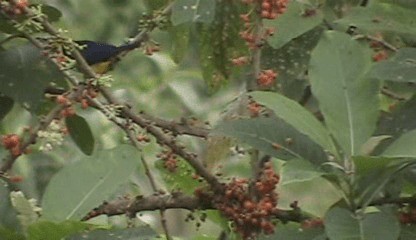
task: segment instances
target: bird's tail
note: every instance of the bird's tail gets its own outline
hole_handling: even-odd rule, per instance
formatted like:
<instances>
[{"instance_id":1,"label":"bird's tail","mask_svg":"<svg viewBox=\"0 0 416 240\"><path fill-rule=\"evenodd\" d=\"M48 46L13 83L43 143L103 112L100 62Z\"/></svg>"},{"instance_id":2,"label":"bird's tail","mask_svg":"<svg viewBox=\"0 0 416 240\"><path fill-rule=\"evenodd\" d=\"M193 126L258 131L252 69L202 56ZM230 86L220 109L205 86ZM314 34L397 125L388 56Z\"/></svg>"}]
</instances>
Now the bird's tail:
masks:
<instances>
[{"instance_id":1,"label":"bird's tail","mask_svg":"<svg viewBox=\"0 0 416 240\"><path fill-rule=\"evenodd\" d=\"M119 46L117 47L120 53L121 52L127 52L135 49L140 47L141 43L142 42L130 42L132 43L127 43Z\"/></svg>"}]
</instances>

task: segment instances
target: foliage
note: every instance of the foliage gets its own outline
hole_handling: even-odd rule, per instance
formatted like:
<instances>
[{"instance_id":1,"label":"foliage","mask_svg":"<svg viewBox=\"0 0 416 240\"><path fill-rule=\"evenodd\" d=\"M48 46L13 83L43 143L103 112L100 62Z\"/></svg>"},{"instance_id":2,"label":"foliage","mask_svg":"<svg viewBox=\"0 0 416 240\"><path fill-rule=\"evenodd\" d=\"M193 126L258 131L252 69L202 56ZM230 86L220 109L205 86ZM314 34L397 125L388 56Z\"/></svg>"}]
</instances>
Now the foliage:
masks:
<instances>
[{"instance_id":1,"label":"foliage","mask_svg":"<svg viewBox=\"0 0 416 240\"><path fill-rule=\"evenodd\" d=\"M74 1L0 0L0 229L0 239L195 239L312 239L316 240L371 239L414 239L416 235L416 158L413 146L416 139L415 110L416 30L415 26L416 5L408 1L308 0L240 0ZM112 71L98 76L87 66L74 39L114 43L113 49L124 49L126 41L133 47L109 58ZM109 49L100 49L95 55L106 54Z\"/></svg>"}]
</instances>

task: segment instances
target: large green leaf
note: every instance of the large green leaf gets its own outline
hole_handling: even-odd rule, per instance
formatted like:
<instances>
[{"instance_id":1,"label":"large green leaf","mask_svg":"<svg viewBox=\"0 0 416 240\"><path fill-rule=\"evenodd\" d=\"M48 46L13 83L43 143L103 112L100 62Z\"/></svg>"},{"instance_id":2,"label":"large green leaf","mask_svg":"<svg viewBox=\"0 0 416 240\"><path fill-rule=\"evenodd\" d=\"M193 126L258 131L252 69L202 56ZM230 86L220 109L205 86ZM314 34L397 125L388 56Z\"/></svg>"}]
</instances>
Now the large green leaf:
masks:
<instances>
[{"instance_id":1,"label":"large green leaf","mask_svg":"<svg viewBox=\"0 0 416 240\"><path fill-rule=\"evenodd\" d=\"M380 154L384 151L387 146L395 141L402 135L406 133L411 130L416 129L416 121L413 120L416 119L416 108L414 107L416 104L416 97L414 97L409 100L401 104L398 104L394 110L390 113L384 113L381 117L379 121L378 128L376 131L376 135L389 135L392 137L380 143L380 144L376 149L375 154Z\"/></svg>"},{"instance_id":2,"label":"large green leaf","mask_svg":"<svg viewBox=\"0 0 416 240\"><path fill-rule=\"evenodd\" d=\"M395 141L390 145L387 148L381 155L383 156L390 157L411 157L415 158L416 156L416 148L414 148L414 145L416 141L416 130L412 130L402 135Z\"/></svg>"},{"instance_id":3,"label":"large green leaf","mask_svg":"<svg viewBox=\"0 0 416 240\"><path fill-rule=\"evenodd\" d=\"M281 173L281 179L279 183L282 185L294 183L299 182L303 182L311 180L319 177L325 174L310 163L304 160L297 159L293 159L285 163L282 168Z\"/></svg>"},{"instance_id":4,"label":"large green leaf","mask_svg":"<svg viewBox=\"0 0 416 240\"><path fill-rule=\"evenodd\" d=\"M416 23L413 18L416 14L416 9L405 8L395 4L383 3L374 3L367 7L354 7L345 17L340 19L335 22L345 29L352 25L358 27L359 30L371 33L389 32L412 36L412 37L416 36Z\"/></svg>"},{"instance_id":5,"label":"large green leaf","mask_svg":"<svg viewBox=\"0 0 416 240\"><path fill-rule=\"evenodd\" d=\"M378 95L380 85L378 81L365 78L364 76L370 65L370 55L369 50L350 38L347 34L331 31L327 31L323 36L317 46L312 53L309 72L313 95L318 99L320 108L324 116L326 124L339 144L347 155L354 155L359 153L361 146L366 142L373 132L375 128L379 112L379 102Z\"/></svg>"},{"instance_id":6,"label":"large green leaf","mask_svg":"<svg viewBox=\"0 0 416 240\"><path fill-rule=\"evenodd\" d=\"M43 212L43 218L50 221L78 220L85 216L89 211L107 199L120 185L128 180L130 175L135 171L139 163L138 158L139 153L136 149L128 145L122 145L113 149L98 151L90 157L86 157L72 164L65 167L53 177L46 189L42 202Z\"/></svg>"},{"instance_id":7,"label":"large green leaf","mask_svg":"<svg viewBox=\"0 0 416 240\"><path fill-rule=\"evenodd\" d=\"M198 30L199 34L200 56L200 61L202 73L204 79L212 90L216 90L224 84L230 75L233 68L230 59L246 54L247 52L244 42L239 35L239 33L242 27L239 21L236 21L242 12L241 6L242 6L240 2L232 0L226 1L212 0L204 2L216 3L215 12L215 21L208 25L207 24L199 25Z\"/></svg>"},{"instance_id":8,"label":"large green leaf","mask_svg":"<svg viewBox=\"0 0 416 240\"><path fill-rule=\"evenodd\" d=\"M280 159L287 160L296 158L301 159L306 159L314 163L319 164L327 161L327 156L320 146L315 143L282 120L273 118L256 118L254 119L243 119L223 122L216 127L213 132L214 135L223 135L233 137L254 147L255 148Z\"/></svg>"},{"instance_id":9,"label":"large green leaf","mask_svg":"<svg viewBox=\"0 0 416 240\"><path fill-rule=\"evenodd\" d=\"M282 15L277 18L273 20L265 20L265 26L274 28L277 33L267 39L268 43L274 48L277 49L281 47L293 39L301 35L317 26L322 22L323 18L322 12L318 9L314 10L315 14L309 16L305 15L305 10L306 12L309 7L296 1L291 1L288 6L288 9Z\"/></svg>"},{"instance_id":10,"label":"large green leaf","mask_svg":"<svg viewBox=\"0 0 416 240\"><path fill-rule=\"evenodd\" d=\"M65 122L68 129L70 135L73 140L83 153L87 155L91 155L93 153L94 149L95 142L94 137L90 128L87 122L83 117L76 115L65 118Z\"/></svg>"},{"instance_id":11,"label":"large green leaf","mask_svg":"<svg viewBox=\"0 0 416 240\"><path fill-rule=\"evenodd\" d=\"M330 137L329 133L323 125L308 111L298 103L284 96L277 93L269 92L255 92L250 94L254 99L257 102L273 110L276 115L298 130L300 132L308 136L312 140L321 145L324 149L329 151L335 154L336 150L333 142Z\"/></svg>"},{"instance_id":12,"label":"large green leaf","mask_svg":"<svg viewBox=\"0 0 416 240\"><path fill-rule=\"evenodd\" d=\"M55 65L50 63L46 58L42 56L39 50L29 45L25 45L20 47L10 49L6 51L0 52L0 93L10 97L14 100L33 112L37 110L36 108L40 105L44 93L44 89L52 83L57 84L61 86L65 85L62 75L57 69Z\"/></svg>"},{"instance_id":13,"label":"large green leaf","mask_svg":"<svg viewBox=\"0 0 416 240\"><path fill-rule=\"evenodd\" d=\"M172 190L180 190L188 194L193 194L195 189L200 186L200 182L193 178L194 171L190 165L186 162L184 160L178 159L177 168L172 172L167 169L164 165L164 163L162 160L158 160L155 164L167 186Z\"/></svg>"},{"instance_id":14,"label":"large green leaf","mask_svg":"<svg viewBox=\"0 0 416 240\"><path fill-rule=\"evenodd\" d=\"M15 231L4 227L0 225L0 240L26 240L26 238L21 234Z\"/></svg>"},{"instance_id":15,"label":"large green leaf","mask_svg":"<svg viewBox=\"0 0 416 240\"><path fill-rule=\"evenodd\" d=\"M216 1L214 0L207 1L193 0L176 0L173 5L172 10L171 20L174 26L184 23L189 22L197 22L210 23L214 20L215 12Z\"/></svg>"},{"instance_id":16,"label":"large green leaf","mask_svg":"<svg viewBox=\"0 0 416 240\"><path fill-rule=\"evenodd\" d=\"M190 26L185 24L178 26L171 26L168 30L171 37L172 41L171 51L170 54L175 63L180 63L184 57L188 48L190 36Z\"/></svg>"},{"instance_id":17,"label":"large green leaf","mask_svg":"<svg viewBox=\"0 0 416 240\"><path fill-rule=\"evenodd\" d=\"M324 220L326 235L332 240L381 240L379 239L388 240L397 240L400 233L400 228L398 220L396 216L392 214L384 212L375 212L366 214L363 216L359 216L355 215L347 209L336 207L330 210L326 215Z\"/></svg>"},{"instance_id":18,"label":"large green leaf","mask_svg":"<svg viewBox=\"0 0 416 240\"><path fill-rule=\"evenodd\" d=\"M0 121L6 116L13 107L14 103L14 101L10 98L5 96L1 96L0 94Z\"/></svg>"},{"instance_id":19,"label":"large green leaf","mask_svg":"<svg viewBox=\"0 0 416 240\"><path fill-rule=\"evenodd\" d=\"M400 240L412 240L416 239L416 226L412 225L404 225L403 227L402 225L401 231Z\"/></svg>"},{"instance_id":20,"label":"large green leaf","mask_svg":"<svg viewBox=\"0 0 416 240\"><path fill-rule=\"evenodd\" d=\"M81 231L86 229L91 225L86 223L73 221L65 221L60 223L56 223L47 221L40 221L30 226L28 232L28 240L54 240L61 239L70 235Z\"/></svg>"},{"instance_id":21,"label":"large green leaf","mask_svg":"<svg viewBox=\"0 0 416 240\"><path fill-rule=\"evenodd\" d=\"M416 165L414 161L407 159L372 157L353 157L354 163L356 167L356 178L354 186L354 191L356 196L355 199L356 204L364 209L375 199L380 196L386 196L385 192L391 192L396 188L400 190L400 185L395 184L391 181L404 171Z\"/></svg>"},{"instance_id":22,"label":"large green leaf","mask_svg":"<svg viewBox=\"0 0 416 240\"><path fill-rule=\"evenodd\" d=\"M416 48L401 48L393 57L387 60L375 64L369 73L369 76L378 79L399 82L416 82Z\"/></svg>"},{"instance_id":23,"label":"large green leaf","mask_svg":"<svg viewBox=\"0 0 416 240\"><path fill-rule=\"evenodd\" d=\"M307 73L311 53L312 49L316 46L323 32L323 27L318 26L292 40L279 49L274 49L267 44L262 49L262 59L261 64L262 69L273 69L278 72L277 83L283 95L295 100L301 100L304 96L305 88L309 83Z\"/></svg>"},{"instance_id":24,"label":"large green leaf","mask_svg":"<svg viewBox=\"0 0 416 240\"><path fill-rule=\"evenodd\" d=\"M266 236L262 236L258 239L263 240L311 240L326 239L321 235L325 235L323 228L317 227L304 229L298 224L289 223L287 224L283 224L276 227L275 232L274 234Z\"/></svg>"}]
</instances>

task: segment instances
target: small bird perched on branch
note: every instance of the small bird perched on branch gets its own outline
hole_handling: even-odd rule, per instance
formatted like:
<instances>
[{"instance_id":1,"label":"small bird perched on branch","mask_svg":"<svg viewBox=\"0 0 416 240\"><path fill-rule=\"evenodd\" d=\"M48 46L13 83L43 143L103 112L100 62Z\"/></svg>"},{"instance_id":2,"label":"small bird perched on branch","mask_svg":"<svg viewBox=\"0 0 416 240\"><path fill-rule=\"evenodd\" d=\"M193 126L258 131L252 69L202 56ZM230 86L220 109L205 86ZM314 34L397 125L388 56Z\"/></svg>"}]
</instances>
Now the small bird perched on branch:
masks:
<instances>
[{"instance_id":1,"label":"small bird perched on branch","mask_svg":"<svg viewBox=\"0 0 416 240\"><path fill-rule=\"evenodd\" d=\"M128 52L138 47L141 44L135 42L131 43L124 44L119 46L115 46L110 44L91 41L85 40L78 41L74 41L79 45L84 47L80 51L81 55L83 56L87 63L97 74L103 74L109 71L113 68L114 64L119 61L121 56L125 55Z\"/></svg>"},{"instance_id":2,"label":"small bird perched on branch","mask_svg":"<svg viewBox=\"0 0 416 240\"><path fill-rule=\"evenodd\" d=\"M130 51L136 48L140 47L141 43L135 42L128 43L118 46L106 43L98 42L87 40L79 40L73 41L81 47L79 51L82 56L95 73L99 74L103 74L113 69L114 65L119 61L121 57L128 53ZM64 93L65 91L64 89L52 87L48 87L45 89L45 93L54 95L58 95ZM63 51L67 57L72 58L72 55Z\"/></svg>"}]
</instances>

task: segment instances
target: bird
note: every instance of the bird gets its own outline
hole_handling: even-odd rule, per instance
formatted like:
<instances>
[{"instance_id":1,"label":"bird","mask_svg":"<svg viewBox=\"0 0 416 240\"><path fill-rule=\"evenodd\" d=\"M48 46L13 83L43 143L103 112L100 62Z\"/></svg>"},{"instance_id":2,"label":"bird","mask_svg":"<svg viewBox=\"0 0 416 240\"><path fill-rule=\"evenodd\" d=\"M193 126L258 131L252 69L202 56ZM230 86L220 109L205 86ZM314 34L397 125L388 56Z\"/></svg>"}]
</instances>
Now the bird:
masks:
<instances>
[{"instance_id":1,"label":"bird","mask_svg":"<svg viewBox=\"0 0 416 240\"><path fill-rule=\"evenodd\" d=\"M88 40L75 40L74 42L81 47L79 51L81 55L96 74L104 74L113 69L113 67L120 59L120 57L124 56L126 53L139 47L141 43L134 42L123 44L119 46L112 45L107 43L99 42ZM44 93L53 96L63 94L66 90L61 88L51 87L47 87L44 91ZM71 53L63 50L63 54L68 57L72 59L73 58Z\"/></svg>"},{"instance_id":2,"label":"bird","mask_svg":"<svg viewBox=\"0 0 416 240\"><path fill-rule=\"evenodd\" d=\"M106 43L98 42L87 40L77 40L73 42L82 47L80 53L86 61L89 66L93 69L95 73L99 74L103 74L113 69L114 64L118 62L121 56L134 49L140 46L135 42L125 44L118 46Z\"/></svg>"}]
</instances>

